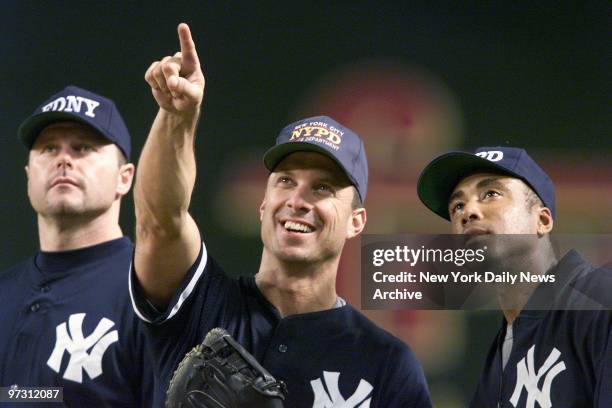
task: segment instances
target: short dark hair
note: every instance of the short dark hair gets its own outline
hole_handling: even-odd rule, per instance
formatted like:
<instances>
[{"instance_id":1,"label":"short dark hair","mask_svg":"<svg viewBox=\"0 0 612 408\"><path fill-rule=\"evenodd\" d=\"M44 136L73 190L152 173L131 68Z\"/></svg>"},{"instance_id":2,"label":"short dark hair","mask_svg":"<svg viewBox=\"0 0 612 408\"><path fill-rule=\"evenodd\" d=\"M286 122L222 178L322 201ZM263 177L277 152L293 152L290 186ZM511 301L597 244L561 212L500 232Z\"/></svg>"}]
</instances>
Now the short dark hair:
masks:
<instances>
[{"instance_id":1,"label":"short dark hair","mask_svg":"<svg viewBox=\"0 0 612 408\"><path fill-rule=\"evenodd\" d=\"M355 209L363 208L363 204L357 190L354 186L352 186L353 194L353 198L351 204L352 211L353 210L357 210Z\"/></svg>"},{"instance_id":2,"label":"short dark hair","mask_svg":"<svg viewBox=\"0 0 612 408\"><path fill-rule=\"evenodd\" d=\"M119 167L128 163L128 159L120 148L117 148L118 152L118 161Z\"/></svg>"},{"instance_id":3,"label":"short dark hair","mask_svg":"<svg viewBox=\"0 0 612 408\"><path fill-rule=\"evenodd\" d=\"M544 204L540 198L535 192L529 185L525 183L525 193L527 209L530 211L535 206L544 207Z\"/></svg>"}]
</instances>

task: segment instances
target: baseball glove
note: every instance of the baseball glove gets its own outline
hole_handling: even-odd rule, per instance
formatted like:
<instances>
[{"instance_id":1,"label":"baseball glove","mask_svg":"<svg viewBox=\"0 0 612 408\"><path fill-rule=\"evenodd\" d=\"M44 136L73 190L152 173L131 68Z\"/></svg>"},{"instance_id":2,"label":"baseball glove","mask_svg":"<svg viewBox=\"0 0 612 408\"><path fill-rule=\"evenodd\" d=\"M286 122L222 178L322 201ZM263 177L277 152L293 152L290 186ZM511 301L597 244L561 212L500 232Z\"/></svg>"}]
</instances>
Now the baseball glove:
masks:
<instances>
[{"instance_id":1,"label":"baseball glove","mask_svg":"<svg viewBox=\"0 0 612 408\"><path fill-rule=\"evenodd\" d=\"M258 363L256 359L234 340L228 332L221 328L214 328L207 334L202 344L198 345L185 356L174 373L166 395L166 408L235 408L239 407L270 408L282 408L287 391L284 383L276 380Z\"/></svg>"}]
</instances>

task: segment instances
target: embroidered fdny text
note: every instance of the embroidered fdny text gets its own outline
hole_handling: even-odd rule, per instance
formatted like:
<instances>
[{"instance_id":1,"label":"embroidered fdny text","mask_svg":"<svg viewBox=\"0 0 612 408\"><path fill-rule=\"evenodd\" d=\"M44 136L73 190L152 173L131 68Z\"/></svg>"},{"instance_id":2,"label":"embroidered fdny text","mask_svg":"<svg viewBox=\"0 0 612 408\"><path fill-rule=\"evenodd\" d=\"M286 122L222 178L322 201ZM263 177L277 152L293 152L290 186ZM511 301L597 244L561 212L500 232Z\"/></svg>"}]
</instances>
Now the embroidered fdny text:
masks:
<instances>
[{"instance_id":1,"label":"embroidered fdny text","mask_svg":"<svg viewBox=\"0 0 612 408\"><path fill-rule=\"evenodd\" d=\"M365 380L361 379L356 390L350 398L344 399L340 392L338 383L340 374L339 372L331 372L323 371L323 381L319 378L310 382L314 393L314 399L313 408L369 408L371 401L370 395L373 388L372 385ZM324 384L327 389L324 388Z\"/></svg>"},{"instance_id":2,"label":"embroidered fdny text","mask_svg":"<svg viewBox=\"0 0 612 408\"><path fill-rule=\"evenodd\" d=\"M496 162L502 160L505 154L501 151L484 151L482 152L476 153L476 155L492 162Z\"/></svg>"},{"instance_id":3,"label":"embroidered fdny text","mask_svg":"<svg viewBox=\"0 0 612 408\"><path fill-rule=\"evenodd\" d=\"M536 401L541 408L552 408L550 392L552 383L556 376L566 369L566 367L563 361L556 363L561 355L560 351L554 348L539 370L536 372L534 364L534 356L535 344L529 350L526 356L517 363L517 383L510 401L516 408L524 388L527 392L527 397L526 408L535 408ZM541 390L538 388L538 384L543 375L544 377Z\"/></svg>"},{"instance_id":4,"label":"embroidered fdny text","mask_svg":"<svg viewBox=\"0 0 612 408\"><path fill-rule=\"evenodd\" d=\"M53 111L59 111L81 113L82 108L85 110L84 114L89 117L95 117L95 110L100 104L100 102L80 96L69 95L65 97L60 97L42 107L42 112Z\"/></svg>"},{"instance_id":5,"label":"embroidered fdny text","mask_svg":"<svg viewBox=\"0 0 612 408\"><path fill-rule=\"evenodd\" d=\"M114 322L106 318L102 318L93 332L85 338L82 331L82 324L85 317L85 313L77 313L70 316L68 322L68 329L65 321L56 327L56 341L54 349L46 364L55 372L59 373L64 352L70 353L70 359L67 367L63 375L64 379L82 383L82 371L84 370L92 380L102 374L102 359L108 347L113 343L118 341L118 330L108 332L110 328L114 326Z\"/></svg>"}]
</instances>

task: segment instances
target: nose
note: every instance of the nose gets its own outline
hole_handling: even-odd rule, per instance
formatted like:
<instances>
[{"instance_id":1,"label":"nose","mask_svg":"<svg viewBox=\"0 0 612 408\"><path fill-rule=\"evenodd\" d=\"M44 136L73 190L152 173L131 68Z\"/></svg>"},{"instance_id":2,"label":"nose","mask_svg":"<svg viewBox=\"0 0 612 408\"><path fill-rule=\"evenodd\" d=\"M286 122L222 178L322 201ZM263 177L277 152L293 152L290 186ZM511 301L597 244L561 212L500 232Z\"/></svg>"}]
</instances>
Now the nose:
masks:
<instances>
[{"instance_id":1,"label":"nose","mask_svg":"<svg viewBox=\"0 0 612 408\"><path fill-rule=\"evenodd\" d=\"M61 148L57 157L57 160L56 165L58 169L64 168L68 168L72 169L73 165L73 158L69 149L65 148Z\"/></svg>"},{"instance_id":2,"label":"nose","mask_svg":"<svg viewBox=\"0 0 612 408\"><path fill-rule=\"evenodd\" d=\"M481 220L483 216L481 210L480 206L476 199L472 199L465 202L463 210L461 216L461 222L463 226L467 225L469 223L477 220Z\"/></svg>"},{"instance_id":3,"label":"nose","mask_svg":"<svg viewBox=\"0 0 612 408\"><path fill-rule=\"evenodd\" d=\"M291 193L286 202L287 207L288 207L297 213L305 213L311 210L313 206L312 205L308 198L308 192L306 188L302 187L297 187L291 191Z\"/></svg>"}]
</instances>

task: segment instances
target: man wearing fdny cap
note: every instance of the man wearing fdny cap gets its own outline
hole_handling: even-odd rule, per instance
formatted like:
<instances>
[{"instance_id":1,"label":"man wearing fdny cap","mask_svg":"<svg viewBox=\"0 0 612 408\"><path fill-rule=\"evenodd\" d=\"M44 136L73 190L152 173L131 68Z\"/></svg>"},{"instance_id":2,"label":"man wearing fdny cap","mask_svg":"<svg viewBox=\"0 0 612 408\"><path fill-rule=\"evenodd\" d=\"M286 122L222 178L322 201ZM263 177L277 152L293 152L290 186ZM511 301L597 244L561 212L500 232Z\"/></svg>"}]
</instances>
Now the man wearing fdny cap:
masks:
<instances>
[{"instance_id":1,"label":"man wearing fdny cap","mask_svg":"<svg viewBox=\"0 0 612 408\"><path fill-rule=\"evenodd\" d=\"M362 140L354 132L328 117L321 116L300 120L282 129L274 145L264 156L264 164L270 172L259 211L263 251L259 269L247 264L240 273L252 276L231 280L208 253L195 222L187 211L195 179L194 137L204 90L204 79L189 28L182 23L178 28L181 52L151 65L145 77L160 108L141 155L135 190L137 235L132 286L137 313L150 324L149 338L162 381L167 384L178 363L190 349L201 342L208 331L217 326L225 328L278 380L284 381L289 387L285 407L431 407L423 371L408 346L376 326L336 294L336 276L344 242L361 234L366 222L367 162Z\"/></svg>"},{"instance_id":2,"label":"man wearing fdny cap","mask_svg":"<svg viewBox=\"0 0 612 408\"><path fill-rule=\"evenodd\" d=\"M420 199L433 212L450 221L452 233L471 235L474 241L491 238L488 242L499 242L499 234L523 234L503 240L504 245L488 254L494 263L512 271L529 271L548 276L554 284L524 285L512 290L510 285L499 291L499 302L505 318L488 354L471 407L612 407L612 319L610 293L612 286L612 270L590 266L574 249L558 260L550 239L556 214L554 185L546 173L523 149L507 147L480 147L474 153L452 152L441 155L428 164L420 176L417 189ZM512 241L512 256L503 253Z\"/></svg>"},{"instance_id":3,"label":"man wearing fdny cap","mask_svg":"<svg viewBox=\"0 0 612 408\"><path fill-rule=\"evenodd\" d=\"M68 406L80 407L125 406L150 406L153 392L153 375L144 354L140 323L133 312L130 302L127 277L134 246L122 233L119 223L120 200L130 191L135 165L128 163L130 154L130 137L125 124L113 101L76 86L69 86L47 99L21 125L17 133L29 152L26 168L27 189L30 202L37 215L40 249L34 256L0 274L0 297L3 307L0 320L0 387L62 387L63 395L58 399Z\"/></svg>"}]
</instances>

